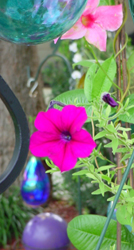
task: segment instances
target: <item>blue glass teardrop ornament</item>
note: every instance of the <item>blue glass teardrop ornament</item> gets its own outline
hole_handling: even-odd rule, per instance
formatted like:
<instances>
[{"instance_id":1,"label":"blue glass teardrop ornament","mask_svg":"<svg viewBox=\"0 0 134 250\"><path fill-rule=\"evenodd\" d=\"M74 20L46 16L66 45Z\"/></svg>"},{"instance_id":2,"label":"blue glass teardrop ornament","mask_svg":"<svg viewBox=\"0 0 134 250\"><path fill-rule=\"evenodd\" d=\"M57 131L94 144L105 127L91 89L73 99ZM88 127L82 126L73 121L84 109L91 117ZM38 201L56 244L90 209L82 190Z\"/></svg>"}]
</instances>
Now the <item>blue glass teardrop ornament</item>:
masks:
<instances>
[{"instance_id":1,"label":"blue glass teardrop ornament","mask_svg":"<svg viewBox=\"0 0 134 250\"><path fill-rule=\"evenodd\" d=\"M33 156L32 156L29 161L27 165L23 176L23 180L21 186L21 194L24 201L29 205L33 207L39 206L46 202L49 196L50 192L50 184L48 176L45 172L44 166L43 165L41 161L37 158Z\"/></svg>"},{"instance_id":2,"label":"blue glass teardrop ornament","mask_svg":"<svg viewBox=\"0 0 134 250\"><path fill-rule=\"evenodd\" d=\"M37 44L49 41L61 35L71 28L79 18L84 10L85 6L86 6L87 0L0 0L0 39L6 40L14 43L25 44Z\"/></svg>"}]
</instances>

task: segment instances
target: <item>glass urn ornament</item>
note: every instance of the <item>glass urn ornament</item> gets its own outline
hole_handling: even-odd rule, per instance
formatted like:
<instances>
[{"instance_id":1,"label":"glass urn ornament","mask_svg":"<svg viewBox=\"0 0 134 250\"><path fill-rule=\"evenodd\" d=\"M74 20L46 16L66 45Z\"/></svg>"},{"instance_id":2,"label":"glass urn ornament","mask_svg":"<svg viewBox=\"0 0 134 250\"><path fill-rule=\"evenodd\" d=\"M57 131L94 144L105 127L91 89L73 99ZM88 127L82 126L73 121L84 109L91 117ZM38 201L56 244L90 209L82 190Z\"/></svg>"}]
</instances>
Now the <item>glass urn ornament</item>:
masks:
<instances>
[{"instance_id":1,"label":"glass urn ornament","mask_svg":"<svg viewBox=\"0 0 134 250\"><path fill-rule=\"evenodd\" d=\"M22 237L22 242L25 248L25 250L69 250L70 241L67 235L67 224L65 220L61 217L58 215L51 213L46 212L48 213L42 213L37 215L28 222L24 229Z\"/></svg>"},{"instance_id":2,"label":"glass urn ornament","mask_svg":"<svg viewBox=\"0 0 134 250\"><path fill-rule=\"evenodd\" d=\"M81 15L86 5L87 0L0 0L0 39L6 40L14 43L23 44L39 44L53 39L60 36L64 33L71 28Z\"/></svg>"},{"instance_id":3,"label":"glass urn ornament","mask_svg":"<svg viewBox=\"0 0 134 250\"><path fill-rule=\"evenodd\" d=\"M33 207L35 207L41 205L46 202L49 196L50 192L50 184L48 175L45 172L44 166L43 165L41 161L37 158L33 156L32 156L29 161L24 172L21 187L21 194L24 201L29 205Z\"/></svg>"}]
</instances>

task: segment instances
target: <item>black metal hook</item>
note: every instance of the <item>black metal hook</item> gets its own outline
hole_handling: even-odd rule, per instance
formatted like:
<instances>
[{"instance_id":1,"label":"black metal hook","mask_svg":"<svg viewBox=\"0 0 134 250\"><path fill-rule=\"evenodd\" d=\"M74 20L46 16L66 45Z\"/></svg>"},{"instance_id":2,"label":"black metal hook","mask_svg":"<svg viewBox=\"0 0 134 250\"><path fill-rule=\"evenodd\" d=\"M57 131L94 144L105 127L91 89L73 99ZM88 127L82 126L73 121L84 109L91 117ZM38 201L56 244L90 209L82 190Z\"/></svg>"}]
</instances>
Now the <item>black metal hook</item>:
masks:
<instances>
[{"instance_id":1,"label":"black metal hook","mask_svg":"<svg viewBox=\"0 0 134 250\"><path fill-rule=\"evenodd\" d=\"M0 177L0 193L4 192L15 180L20 173L23 167L27 157L29 146L29 130L27 120L24 112L18 100L12 91L0 75L0 97L4 103L8 110L12 118L14 124L15 132L15 146L12 158L9 164L4 172Z\"/></svg>"}]
</instances>

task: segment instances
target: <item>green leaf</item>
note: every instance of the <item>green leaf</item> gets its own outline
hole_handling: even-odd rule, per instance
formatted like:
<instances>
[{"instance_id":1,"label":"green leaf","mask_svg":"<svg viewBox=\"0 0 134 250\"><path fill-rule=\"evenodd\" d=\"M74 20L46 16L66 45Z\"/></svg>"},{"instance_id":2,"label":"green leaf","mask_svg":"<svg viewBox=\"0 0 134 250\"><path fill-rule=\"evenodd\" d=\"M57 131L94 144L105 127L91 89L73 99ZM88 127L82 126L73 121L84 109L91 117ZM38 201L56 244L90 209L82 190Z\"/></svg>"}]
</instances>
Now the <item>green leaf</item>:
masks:
<instances>
[{"instance_id":1,"label":"green leaf","mask_svg":"<svg viewBox=\"0 0 134 250\"><path fill-rule=\"evenodd\" d=\"M99 187L102 195L104 198L104 183L102 181L100 184L99 182Z\"/></svg>"},{"instance_id":2,"label":"green leaf","mask_svg":"<svg viewBox=\"0 0 134 250\"><path fill-rule=\"evenodd\" d=\"M99 181L98 180L93 174L88 173L88 174L85 175L94 180L95 180Z\"/></svg>"},{"instance_id":3,"label":"green leaf","mask_svg":"<svg viewBox=\"0 0 134 250\"><path fill-rule=\"evenodd\" d=\"M111 178L106 175L101 175L101 178L107 181L107 182L111 182Z\"/></svg>"},{"instance_id":4,"label":"green leaf","mask_svg":"<svg viewBox=\"0 0 134 250\"><path fill-rule=\"evenodd\" d=\"M127 60L127 67L128 67L128 70L131 70L131 71L129 72L134 73L134 52L130 55L130 57L128 58L128 60ZM133 69L132 68L133 68ZM132 70L131 69L132 69Z\"/></svg>"},{"instance_id":5,"label":"green leaf","mask_svg":"<svg viewBox=\"0 0 134 250\"><path fill-rule=\"evenodd\" d=\"M127 148L123 147L125 148L119 148L115 151L117 152L121 152L124 153L128 152L128 148L126 147Z\"/></svg>"},{"instance_id":6,"label":"green leaf","mask_svg":"<svg viewBox=\"0 0 134 250\"><path fill-rule=\"evenodd\" d=\"M108 197L107 201L114 201L115 197L116 196L113 196L109 198Z\"/></svg>"},{"instance_id":7,"label":"green leaf","mask_svg":"<svg viewBox=\"0 0 134 250\"><path fill-rule=\"evenodd\" d=\"M131 157L131 153L129 153L125 155L124 156L121 160L120 162L124 162L123 161L130 158Z\"/></svg>"},{"instance_id":8,"label":"green leaf","mask_svg":"<svg viewBox=\"0 0 134 250\"><path fill-rule=\"evenodd\" d=\"M93 195L97 195L102 193L100 189L95 190L97 191L92 192ZM110 191L110 188L104 184L104 192L106 192Z\"/></svg>"},{"instance_id":9,"label":"green leaf","mask_svg":"<svg viewBox=\"0 0 134 250\"><path fill-rule=\"evenodd\" d=\"M89 60L83 60L77 63L75 63L71 66L73 66L73 68L78 65L85 67L90 67L93 63L93 61Z\"/></svg>"},{"instance_id":10,"label":"green leaf","mask_svg":"<svg viewBox=\"0 0 134 250\"><path fill-rule=\"evenodd\" d=\"M90 171L86 170L83 170L73 173L73 175L83 175L88 173Z\"/></svg>"},{"instance_id":11,"label":"green leaf","mask_svg":"<svg viewBox=\"0 0 134 250\"><path fill-rule=\"evenodd\" d=\"M115 154L119 143L118 138L116 138L112 140L113 155L114 154Z\"/></svg>"},{"instance_id":12,"label":"green leaf","mask_svg":"<svg viewBox=\"0 0 134 250\"><path fill-rule=\"evenodd\" d=\"M99 4L99 6L109 5L109 0L101 0Z\"/></svg>"},{"instance_id":13,"label":"green leaf","mask_svg":"<svg viewBox=\"0 0 134 250\"><path fill-rule=\"evenodd\" d=\"M119 115L119 120L124 121L122 122L134 123L134 114L133 116L134 112L134 107L133 107L129 109L128 108L127 112L129 115L129 117L126 113ZM134 94L132 94L127 97L128 98L129 96L129 102L128 107L134 105Z\"/></svg>"},{"instance_id":14,"label":"green leaf","mask_svg":"<svg viewBox=\"0 0 134 250\"><path fill-rule=\"evenodd\" d=\"M119 223L123 225L130 225L131 227L131 222L132 214L130 214L128 210L127 205L123 205L121 206L117 209L116 216Z\"/></svg>"},{"instance_id":15,"label":"green leaf","mask_svg":"<svg viewBox=\"0 0 134 250\"><path fill-rule=\"evenodd\" d=\"M102 166L98 168L100 169L96 169L96 172L98 172L102 171L107 170L116 166L117 165L105 165L107 166Z\"/></svg>"},{"instance_id":16,"label":"green leaf","mask_svg":"<svg viewBox=\"0 0 134 250\"><path fill-rule=\"evenodd\" d=\"M88 101L85 96L84 94L84 90L82 89L76 89L74 90L68 91L63 93L55 98L54 100L59 101L67 105L72 104L74 105L74 101L76 100L76 105L78 104L82 104L83 107L85 107L87 114L87 115L91 117L92 112L92 108L88 102ZM60 110L63 109L57 105L55 105L56 108ZM89 117L86 122L92 121L91 120ZM86 105L89 104L89 106Z\"/></svg>"},{"instance_id":17,"label":"green leaf","mask_svg":"<svg viewBox=\"0 0 134 250\"><path fill-rule=\"evenodd\" d=\"M104 92L108 92L110 89L112 85L112 81L114 80L116 72L116 63L114 58L113 56L104 61L103 65L102 63L102 68L99 68L99 69L96 74L93 80L92 95L92 99L100 98L102 93ZM109 79L110 77L111 81ZM102 69L103 67L103 71Z\"/></svg>"},{"instance_id":18,"label":"green leaf","mask_svg":"<svg viewBox=\"0 0 134 250\"><path fill-rule=\"evenodd\" d=\"M99 132L94 138L94 140L96 140L105 136L107 133L104 129L103 131Z\"/></svg>"},{"instance_id":19,"label":"green leaf","mask_svg":"<svg viewBox=\"0 0 134 250\"><path fill-rule=\"evenodd\" d=\"M114 126L112 122L111 124L107 125L107 129L112 133L117 133L116 128L115 130Z\"/></svg>"},{"instance_id":20,"label":"green leaf","mask_svg":"<svg viewBox=\"0 0 134 250\"><path fill-rule=\"evenodd\" d=\"M107 218L102 216L94 215L83 215L76 217L70 222L69 222L67 230L68 236L70 240L73 244L78 250L94 250L96 247ZM113 220L111 220L103 240L100 250L105 250L107 247L108 249L115 244L116 246L117 237L116 232L117 234L117 222ZM133 250L134 248L134 236L123 226L122 225L121 234L121 250Z\"/></svg>"},{"instance_id":21,"label":"green leaf","mask_svg":"<svg viewBox=\"0 0 134 250\"><path fill-rule=\"evenodd\" d=\"M86 97L89 102L91 102L93 100L92 97L93 81L95 76L96 70L97 72L98 65L94 64L88 69L85 79L84 84L84 92Z\"/></svg>"}]
</instances>

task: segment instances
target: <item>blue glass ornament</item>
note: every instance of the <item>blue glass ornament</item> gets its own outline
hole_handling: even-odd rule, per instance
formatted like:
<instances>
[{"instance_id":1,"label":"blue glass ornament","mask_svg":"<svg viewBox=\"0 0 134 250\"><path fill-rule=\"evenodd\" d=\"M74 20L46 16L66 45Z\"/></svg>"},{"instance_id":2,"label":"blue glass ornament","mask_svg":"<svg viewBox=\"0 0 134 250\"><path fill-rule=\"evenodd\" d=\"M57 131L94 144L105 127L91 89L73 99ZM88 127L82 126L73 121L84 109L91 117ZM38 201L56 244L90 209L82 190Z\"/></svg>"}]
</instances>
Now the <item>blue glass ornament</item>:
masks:
<instances>
[{"instance_id":1,"label":"blue glass ornament","mask_svg":"<svg viewBox=\"0 0 134 250\"><path fill-rule=\"evenodd\" d=\"M110 202L109 202L107 210L107 216L108 216L113 204L113 201L112 201ZM116 213L117 209L114 209L114 211L111 219L116 220Z\"/></svg>"},{"instance_id":2,"label":"blue glass ornament","mask_svg":"<svg viewBox=\"0 0 134 250\"><path fill-rule=\"evenodd\" d=\"M74 24L79 18L84 10L85 6L86 6L87 0L0 0L0 38L14 43L25 44L37 44L49 41L61 35L71 28Z\"/></svg>"},{"instance_id":3,"label":"blue glass ornament","mask_svg":"<svg viewBox=\"0 0 134 250\"><path fill-rule=\"evenodd\" d=\"M29 161L27 165L23 176L23 180L21 186L21 194L24 201L29 205L33 207L35 207L41 205L46 202L49 196L50 192L50 184L48 176L45 172L44 166L43 165L41 161L37 158L33 156L32 156Z\"/></svg>"}]
</instances>

